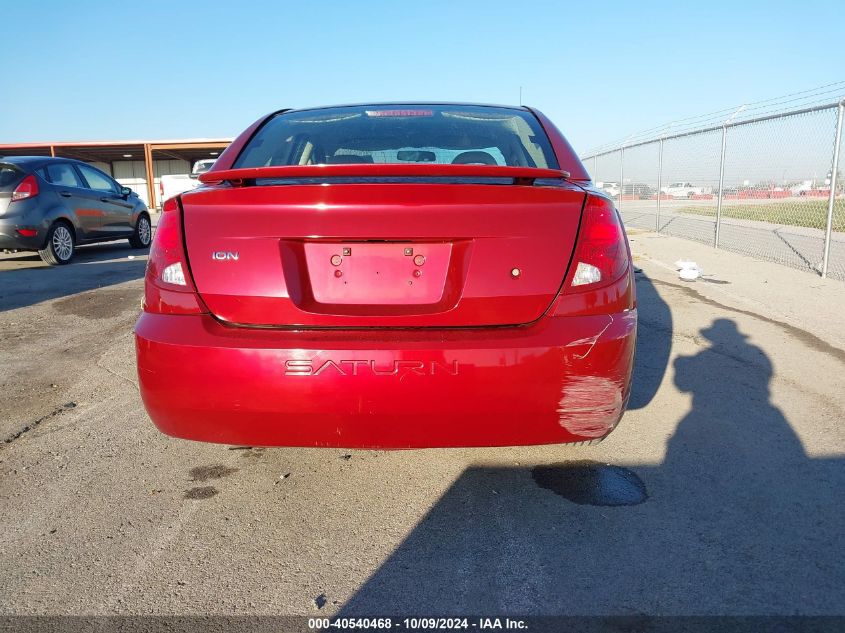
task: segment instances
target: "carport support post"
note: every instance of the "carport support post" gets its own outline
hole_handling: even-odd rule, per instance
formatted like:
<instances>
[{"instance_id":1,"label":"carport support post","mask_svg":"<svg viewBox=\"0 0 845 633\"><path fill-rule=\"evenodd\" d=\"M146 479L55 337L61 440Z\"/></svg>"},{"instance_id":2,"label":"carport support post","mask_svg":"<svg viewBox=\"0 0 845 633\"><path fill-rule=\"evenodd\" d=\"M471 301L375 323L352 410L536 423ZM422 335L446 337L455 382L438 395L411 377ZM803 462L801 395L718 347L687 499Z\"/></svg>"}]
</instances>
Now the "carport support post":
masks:
<instances>
[{"instance_id":1,"label":"carport support post","mask_svg":"<svg viewBox=\"0 0 845 633\"><path fill-rule=\"evenodd\" d=\"M833 215L835 203L837 180L837 173L839 165L840 153L840 149L842 137L843 114L845 111L845 100L839 102L837 121L831 177L829 198L828 203L827 218L821 276L826 279L827 275L830 255L830 246L832 233Z\"/></svg>"},{"instance_id":2,"label":"carport support post","mask_svg":"<svg viewBox=\"0 0 845 633\"><path fill-rule=\"evenodd\" d=\"M151 148L150 144L144 144L144 152L145 170L147 185L148 205L151 210L156 207L154 179L154 173Z\"/></svg>"},{"instance_id":3,"label":"carport support post","mask_svg":"<svg viewBox=\"0 0 845 633\"><path fill-rule=\"evenodd\" d=\"M714 247L719 248L721 217L723 195L724 173L726 149L726 137L727 125L723 125L722 128L721 154L717 202L715 228Z\"/></svg>"},{"instance_id":4,"label":"carport support post","mask_svg":"<svg viewBox=\"0 0 845 633\"><path fill-rule=\"evenodd\" d=\"M656 225L655 229L659 234L660 228L660 216L661 198L662 176L663 148L663 140L662 137L659 141L658 163L657 186L657 194L656 217Z\"/></svg>"}]
</instances>

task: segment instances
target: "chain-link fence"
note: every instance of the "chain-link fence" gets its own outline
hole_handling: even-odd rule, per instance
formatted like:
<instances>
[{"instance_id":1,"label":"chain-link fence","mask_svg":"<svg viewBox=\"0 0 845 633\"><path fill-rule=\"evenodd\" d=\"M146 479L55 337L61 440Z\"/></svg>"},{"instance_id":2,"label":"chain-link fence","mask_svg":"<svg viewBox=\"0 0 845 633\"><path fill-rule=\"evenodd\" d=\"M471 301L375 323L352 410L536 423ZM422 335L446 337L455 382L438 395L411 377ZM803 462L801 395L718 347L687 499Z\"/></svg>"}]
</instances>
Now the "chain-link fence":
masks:
<instances>
[{"instance_id":1,"label":"chain-link fence","mask_svg":"<svg viewBox=\"0 0 845 633\"><path fill-rule=\"evenodd\" d=\"M614 197L623 219L627 226L652 230L690 239L845 281L845 173L845 140L842 133L845 102L734 122L630 144L582 158L596 185Z\"/></svg>"}]
</instances>

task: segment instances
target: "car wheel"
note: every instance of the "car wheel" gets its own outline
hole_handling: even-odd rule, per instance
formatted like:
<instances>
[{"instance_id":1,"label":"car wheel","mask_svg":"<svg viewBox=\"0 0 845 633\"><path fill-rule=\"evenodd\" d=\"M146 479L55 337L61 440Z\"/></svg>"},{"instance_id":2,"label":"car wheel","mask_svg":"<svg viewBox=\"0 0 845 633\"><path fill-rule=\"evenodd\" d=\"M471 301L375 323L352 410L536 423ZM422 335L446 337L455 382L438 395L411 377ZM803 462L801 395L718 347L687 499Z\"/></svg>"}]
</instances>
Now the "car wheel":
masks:
<instances>
[{"instance_id":1,"label":"car wheel","mask_svg":"<svg viewBox=\"0 0 845 633\"><path fill-rule=\"evenodd\" d=\"M145 214L141 214L138 220L133 234L129 239L130 244L133 248L140 249L149 247L152 239L152 229L149 217Z\"/></svg>"},{"instance_id":2,"label":"car wheel","mask_svg":"<svg viewBox=\"0 0 845 633\"><path fill-rule=\"evenodd\" d=\"M68 225L63 222L57 222L50 229L48 233L46 243L44 248L38 251L39 255L44 262L50 265L63 265L69 263L73 256L75 250L73 233Z\"/></svg>"}]
</instances>

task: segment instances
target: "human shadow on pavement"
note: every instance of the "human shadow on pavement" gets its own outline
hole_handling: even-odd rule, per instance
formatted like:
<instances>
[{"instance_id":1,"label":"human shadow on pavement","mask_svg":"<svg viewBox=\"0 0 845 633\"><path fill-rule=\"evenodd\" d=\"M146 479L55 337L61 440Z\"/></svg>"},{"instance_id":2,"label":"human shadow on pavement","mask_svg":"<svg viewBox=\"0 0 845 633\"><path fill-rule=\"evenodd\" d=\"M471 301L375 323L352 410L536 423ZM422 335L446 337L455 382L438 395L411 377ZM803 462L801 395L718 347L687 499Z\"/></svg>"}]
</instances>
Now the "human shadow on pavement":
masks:
<instances>
[{"instance_id":1,"label":"human shadow on pavement","mask_svg":"<svg viewBox=\"0 0 845 633\"><path fill-rule=\"evenodd\" d=\"M22 252L4 255L0 260L0 312L28 306L94 289L143 278L145 271L147 250L133 249L125 242L116 242L79 247L71 263L61 266L49 266L42 263L37 253ZM17 263L34 264L26 266L11 268Z\"/></svg>"},{"instance_id":2,"label":"human shadow on pavement","mask_svg":"<svg viewBox=\"0 0 845 633\"><path fill-rule=\"evenodd\" d=\"M771 360L728 320L720 318L701 331L701 348L696 354L677 358L673 366L676 387L692 396L692 408L682 411L662 464L624 464L603 472L604 463L569 462L528 468L478 465L467 468L368 580L340 609L339 615L570 615L631 616L638 623L636 631L661 630L659 615L740 615L845 614L845 579L841 565L845 544L841 490L845 489L845 458L809 459L783 413L770 402ZM629 496L631 505L590 505L590 498L570 494L572 487L623 485L642 485L647 494ZM664 441L654 437L641 437L642 442ZM653 335L671 337L671 329ZM596 503L606 502L606 495L598 494Z\"/></svg>"}]
</instances>

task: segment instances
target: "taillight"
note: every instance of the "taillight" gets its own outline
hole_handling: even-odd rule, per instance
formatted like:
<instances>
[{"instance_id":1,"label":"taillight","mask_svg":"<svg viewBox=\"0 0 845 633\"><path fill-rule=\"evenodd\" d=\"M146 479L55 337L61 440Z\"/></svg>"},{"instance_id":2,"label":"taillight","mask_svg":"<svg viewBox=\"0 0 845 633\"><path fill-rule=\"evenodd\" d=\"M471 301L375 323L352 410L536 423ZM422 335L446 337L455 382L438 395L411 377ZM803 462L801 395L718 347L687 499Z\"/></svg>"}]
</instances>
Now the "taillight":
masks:
<instances>
[{"instance_id":1,"label":"taillight","mask_svg":"<svg viewBox=\"0 0 845 633\"><path fill-rule=\"evenodd\" d=\"M28 175L21 181L12 194L11 198L11 202L31 198L37 196L39 192L38 182L33 174Z\"/></svg>"},{"instance_id":2,"label":"taillight","mask_svg":"<svg viewBox=\"0 0 845 633\"><path fill-rule=\"evenodd\" d=\"M177 198L171 198L163 204L161 216L151 245L147 270L147 279L157 286L166 289L178 291L196 291L189 275L185 275L187 267L181 224L181 210Z\"/></svg>"},{"instance_id":3,"label":"taillight","mask_svg":"<svg viewBox=\"0 0 845 633\"><path fill-rule=\"evenodd\" d=\"M177 198L171 198L164 202L160 219L151 245L145 279L145 294L144 309L149 312L164 313L193 314L205 313L207 310L198 295L190 274L184 245L181 208Z\"/></svg>"},{"instance_id":4,"label":"taillight","mask_svg":"<svg viewBox=\"0 0 845 633\"><path fill-rule=\"evenodd\" d=\"M585 291L607 285L619 279L628 269L629 253L623 228L611 201L601 197L589 195L583 213L574 255L564 291L568 293Z\"/></svg>"},{"instance_id":5,"label":"taillight","mask_svg":"<svg viewBox=\"0 0 845 633\"><path fill-rule=\"evenodd\" d=\"M635 292L632 275L629 265L630 255L623 227L611 201L599 196L588 195L582 217L572 262L560 295L553 307L552 315L559 316L602 315L619 313L635 308L636 304Z\"/></svg>"}]
</instances>

